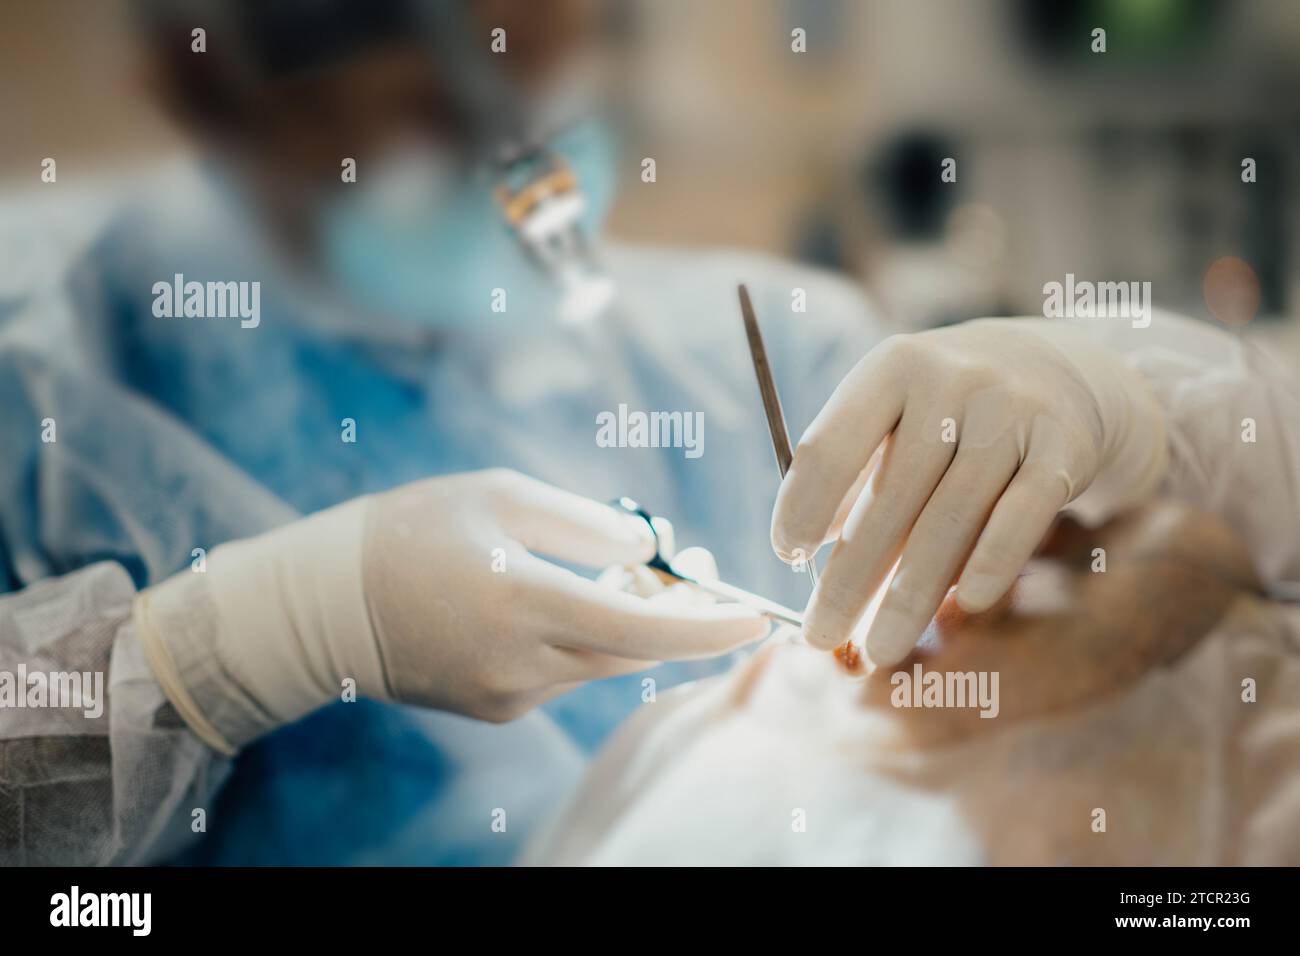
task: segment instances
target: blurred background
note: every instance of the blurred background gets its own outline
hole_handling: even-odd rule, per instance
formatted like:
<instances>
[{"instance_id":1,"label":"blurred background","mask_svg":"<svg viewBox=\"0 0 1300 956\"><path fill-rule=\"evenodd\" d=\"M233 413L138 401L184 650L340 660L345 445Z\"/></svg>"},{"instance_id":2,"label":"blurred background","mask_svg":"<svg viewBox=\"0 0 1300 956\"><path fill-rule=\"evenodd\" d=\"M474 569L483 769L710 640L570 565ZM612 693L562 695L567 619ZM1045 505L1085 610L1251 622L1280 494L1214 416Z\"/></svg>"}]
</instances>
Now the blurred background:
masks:
<instances>
[{"instance_id":1,"label":"blurred background","mask_svg":"<svg viewBox=\"0 0 1300 956\"><path fill-rule=\"evenodd\" d=\"M763 249L849 273L861 281L895 322L914 328L994 313L1038 313L1043 283L1065 279L1150 280L1157 305L1209 319L1202 286L1211 263L1227 255L1245 260L1258 279L1260 306L1247 331L1300 367L1300 2L1291 0L722 0L615 0L607 9L625 143L623 187L610 230L625 239ZM61 183L106 174L184 147L140 90L128 4L122 0L7 0L0 38L0 193L34 188L43 156L58 156ZM937 170L945 157L957 159L957 183L941 183ZM1247 156L1257 161L1257 182L1243 184L1240 165ZM641 158L656 159L657 182L640 182ZM1106 28L1107 53L1091 53L1091 30ZM806 30L807 53L791 52L791 30Z\"/></svg>"}]
</instances>

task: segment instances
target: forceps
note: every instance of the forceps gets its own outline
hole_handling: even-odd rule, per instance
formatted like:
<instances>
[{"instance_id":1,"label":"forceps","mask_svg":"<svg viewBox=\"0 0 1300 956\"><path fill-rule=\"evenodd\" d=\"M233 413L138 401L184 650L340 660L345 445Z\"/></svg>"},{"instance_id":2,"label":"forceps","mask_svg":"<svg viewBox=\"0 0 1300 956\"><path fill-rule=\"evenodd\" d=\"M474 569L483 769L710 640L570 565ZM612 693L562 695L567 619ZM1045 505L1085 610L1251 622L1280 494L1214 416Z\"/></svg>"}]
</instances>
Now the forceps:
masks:
<instances>
[{"instance_id":1,"label":"forceps","mask_svg":"<svg viewBox=\"0 0 1300 956\"><path fill-rule=\"evenodd\" d=\"M624 497L613 502L614 506L647 522L654 536L656 549L653 558L645 564L662 577L691 584L722 600L739 603L752 608L772 620L803 628L803 614L719 580L701 580L676 571L659 550L659 533L655 517L630 498ZM767 358L763 340L746 286L741 284L738 289L747 338L780 475L784 477L792 461L793 453L779 397ZM814 556L808 555L805 560L810 580L815 588L817 579Z\"/></svg>"},{"instance_id":2,"label":"forceps","mask_svg":"<svg viewBox=\"0 0 1300 956\"><path fill-rule=\"evenodd\" d=\"M664 578L688 583L721 600L743 604L774 621L790 624L801 628L803 623L802 614L772 601L719 580L707 580L689 576L674 569L670 560L661 553L659 543L660 539L655 517L631 498L623 497L613 502L613 506L642 519L649 525L655 541L655 554L645 565Z\"/></svg>"}]
</instances>

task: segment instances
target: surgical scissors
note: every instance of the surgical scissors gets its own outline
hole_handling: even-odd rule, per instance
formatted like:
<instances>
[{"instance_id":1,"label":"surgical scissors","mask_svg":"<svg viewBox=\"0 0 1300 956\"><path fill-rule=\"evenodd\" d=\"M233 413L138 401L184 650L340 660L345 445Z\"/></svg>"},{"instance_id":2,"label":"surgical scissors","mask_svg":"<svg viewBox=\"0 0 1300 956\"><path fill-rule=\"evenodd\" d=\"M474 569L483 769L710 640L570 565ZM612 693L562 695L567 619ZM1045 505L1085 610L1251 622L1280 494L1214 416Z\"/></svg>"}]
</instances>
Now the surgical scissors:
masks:
<instances>
[{"instance_id":1,"label":"surgical scissors","mask_svg":"<svg viewBox=\"0 0 1300 956\"><path fill-rule=\"evenodd\" d=\"M655 523L655 517L630 497L622 497L613 502L614 506L630 514L641 518L649 525L655 541L655 554L645 565L664 578L688 583L721 600L743 604L772 620L802 628L803 616L794 610L722 581L696 578L677 571L671 564L671 560L663 555L660 549L659 530Z\"/></svg>"}]
</instances>

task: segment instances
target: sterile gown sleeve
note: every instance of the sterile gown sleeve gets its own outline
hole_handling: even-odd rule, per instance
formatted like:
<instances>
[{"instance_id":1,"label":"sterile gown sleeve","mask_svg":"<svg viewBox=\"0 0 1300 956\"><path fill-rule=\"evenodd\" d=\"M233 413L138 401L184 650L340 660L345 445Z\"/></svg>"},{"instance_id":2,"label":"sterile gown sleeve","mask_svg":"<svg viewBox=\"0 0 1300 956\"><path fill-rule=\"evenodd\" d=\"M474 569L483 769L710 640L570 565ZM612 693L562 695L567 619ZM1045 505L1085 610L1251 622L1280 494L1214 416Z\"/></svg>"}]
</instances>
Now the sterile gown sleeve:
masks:
<instances>
[{"instance_id":1,"label":"sterile gown sleeve","mask_svg":"<svg viewBox=\"0 0 1300 956\"><path fill-rule=\"evenodd\" d=\"M96 375L94 369L68 364L67 351L44 347L10 321L0 321L0 641L0 681L10 674L10 694L25 692L16 682L20 673L101 673L105 699L100 715L82 708L0 706L0 865L132 863L163 859L210 821L210 802L228 763L181 722L145 660L132 608L137 591L174 573L195 576L194 552L292 520L296 513L158 408ZM169 625L196 634L209 625L208 610L198 603Z\"/></svg>"},{"instance_id":2,"label":"sterile gown sleeve","mask_svg":"<svg viewBox=\"0 0 1300 956\"><path fill-rule=\"evenodd\" d=\"M211 797L224 774L227 764L199 740L178 717L144 659L131 611L136 587L119 564L103 561L67 575L48 579L0 599L0 672L14 676L10 688L22 696L28 692L17 674L84 674L84 687L100 687L100 696L81 698L77 707L17 706L13 696L0 711L0 865L127 864L159 859L178 846L195 823L206 826Z\"/></svg>"},{"instance_id":3,"label":"sterile gown sleeve","mask_svg":"<svg viewBox=\"0 0 1300 956\"><path fill-rule=\"evenodd\" d=\"M1259 574L1270 588L1293 589L1300 585L1300 396L1293 377L1247 338L1208 324L1157 310L1147 328L1136 328L1126 321L1090 321L1080 326L1121 353L1144 377L1165 412L1170 461L1162 492L1222 516L1247 543Z\"/></svg>"}]
</instances>

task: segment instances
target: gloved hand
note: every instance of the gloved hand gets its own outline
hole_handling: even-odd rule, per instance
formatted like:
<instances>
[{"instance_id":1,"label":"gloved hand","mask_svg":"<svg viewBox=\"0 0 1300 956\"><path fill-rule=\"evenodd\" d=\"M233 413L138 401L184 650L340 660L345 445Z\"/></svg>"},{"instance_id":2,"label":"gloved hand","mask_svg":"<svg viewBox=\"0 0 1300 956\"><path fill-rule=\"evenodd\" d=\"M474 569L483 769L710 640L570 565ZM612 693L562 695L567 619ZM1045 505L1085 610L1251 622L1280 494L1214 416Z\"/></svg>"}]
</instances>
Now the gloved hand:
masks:
<instances>
[{"instance_id":1,"label":"gloved hand","mask_svg":"<svg viewBox=\"0 0 1300 956\"><path fill-rule=\"evenodd\" d=\"M642 520L507 470L493 470L416 482L376 496L356 499L263 535L219 546L209 555L206 575L184 572L142 594L137 613L151 666L183 717L208 743L231 751L254 737L340 697L345 679L354 678L358 695L422 705L496 721L511 719L547 699L588 680L642 670L659 660L715 656L765 635L766 620L742 606L696 607L648 600L606 587L546 561L531 552L591 566L643 562L653 554L653 538ZM206 603L214 613L210 628L192 625ZM211 687L214 670L227 687L217 696Z\"/></svg>"},{"instance_id":2,"label":"gloved hand","mask_svg":"<svg viewBox=\"0 0 1300 956\"><path fill-rule=\"evenodd\" d=\"M909 654L955 580L958 605L972 614L989 608L1008 590L1062 508L1070 501L1085 519L1097 520L1150 494L1163 475L1167 454L1162 412L1142 379L1117 356L1062 320L989 319L888 339L867 354L843 381L801 439L779 493L771 526L774 549L786 561L813 554L822 543L838 538L809 605L803 632L812 645L827 649L844 642L897 561L897 566L866 637L866 651L876 664L894 664Z\"/></svg>"}]
</instances>

